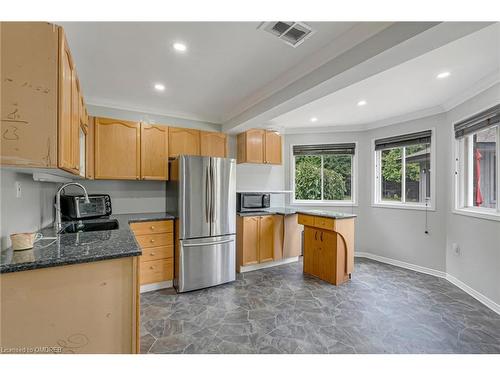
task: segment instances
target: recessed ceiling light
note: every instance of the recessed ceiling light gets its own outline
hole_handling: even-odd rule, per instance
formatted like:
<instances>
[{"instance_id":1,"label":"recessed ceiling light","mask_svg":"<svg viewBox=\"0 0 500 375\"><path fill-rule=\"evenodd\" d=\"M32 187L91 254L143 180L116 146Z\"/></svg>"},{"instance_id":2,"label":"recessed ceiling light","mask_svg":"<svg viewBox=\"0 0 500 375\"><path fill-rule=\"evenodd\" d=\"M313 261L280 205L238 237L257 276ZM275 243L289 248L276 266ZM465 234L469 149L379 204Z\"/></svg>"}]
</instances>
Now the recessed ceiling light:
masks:
<instances>
[{"instance_id":1,"label":"recessed ceiling light","mask_svg":"<svg viewBox=\"0 0 500 375\"><path fill-rule=\"evenodd\" d=\"M173 45L173 47L176 51L181 52L185 52L187 50L187 46L183 43L179 42L175 42Z\"/></svg>"},{"instance_id":2,"label":"recessed ceiling light","mask_svg":"<svg viewBox=\"0 0 500 375\"><path fill-rule=\"evenodd\" d=\"M436 77L437 79L441 79L446 78L450 76L450 72L447 71L439 73Z\"/></svg>"},{"instance_id":3,"label":"recessed ceiling light","mask_svg":"<svg viewBox=\"0 0 500 375\"><path fill-rule=\"evenodd\" d=\"M154 86L154 88L158 91L163 91L165 90L165 86L164 85L160 83L156 83Z\"/></svg>"},{"instance_id":4,"label":"recessed ceiling light","mask_svg":"<svg viewBox=\"0 0 500 375\"><path fill-rule=\"evenodd\" d=\"M358 102L357 105L359 106L363 106L367 104L366 100L362 100Z\"/></svg>"},{"instance_id":5,"label":"recessed ceiling light","mask_svg":"<svg viewBox=\"0 0 500 375\"><path fill-rule=\"evenodd\" d=\"M316 122L319 120L315 117L313 117L309 120L312 122Z\"/></svg>"}]
</instances>

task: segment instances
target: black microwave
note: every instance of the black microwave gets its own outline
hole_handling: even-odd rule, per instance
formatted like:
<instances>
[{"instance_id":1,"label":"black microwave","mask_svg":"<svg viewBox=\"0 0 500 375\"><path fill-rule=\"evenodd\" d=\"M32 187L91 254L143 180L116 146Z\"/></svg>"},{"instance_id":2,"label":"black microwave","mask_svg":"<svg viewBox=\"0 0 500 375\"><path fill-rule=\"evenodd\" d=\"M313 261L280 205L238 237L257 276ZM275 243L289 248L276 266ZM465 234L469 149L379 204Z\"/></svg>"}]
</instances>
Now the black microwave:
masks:
<instances>
[{"instance_id":1,"label":"black microwave","mask_svg":"<svg viewBox=\"0 0 500 375\"><path fill-rule=\"evenodd\" d=\"M271 207L270 206L270 194L266 193L237 193L237 212L246 212L257 211Z\"/></svg>"}]
</instances>

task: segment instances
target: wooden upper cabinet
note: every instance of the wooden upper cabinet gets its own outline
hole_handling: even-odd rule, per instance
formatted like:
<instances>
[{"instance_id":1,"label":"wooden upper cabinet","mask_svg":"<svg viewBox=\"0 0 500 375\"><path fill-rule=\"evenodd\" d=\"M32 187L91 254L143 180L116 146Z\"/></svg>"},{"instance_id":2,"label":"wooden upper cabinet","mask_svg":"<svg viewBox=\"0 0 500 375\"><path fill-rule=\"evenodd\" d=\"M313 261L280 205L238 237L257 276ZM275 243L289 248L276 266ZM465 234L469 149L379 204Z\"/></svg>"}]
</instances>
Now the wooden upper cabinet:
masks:
<instances>
[{"instance_id":1,"label":"wooden upper cabinet","mask_svg":"<svg viewBox=\"0 0 500 375\"><path fill-rule=\"evenodd\" d=\"M264 155L264 163L271 164L278 164L278 165L282 164L282 139L280 134L276 132L272 131L265 131L265 139L264 146L265 144Z\"/></svg>"},{"instance_id":2,"label":"wooden upper cabinet","mask_svg":"<svg viewBox=\"0 0 500 375\"><path fill-rule=\"evenodd\" d=\"M243 133L238 134L237 139L237 163L282 164L282 144L281 137L277 132L260 129L251 129Z\"/></svg>"},{"instance_id":3,"label":"wooden upper cabinet","mask_svg":"<svg viewBox=\"0 0 500 375\"><path fill-rule=\"evenodd\" d=\"M264 130L258 129L252 129L237 135L237 163L264 163Z\"/></svg>"},{"instance_id":4,"label":"wooden upper cabinet","mask_svg":"<svg viewBox=\"0 0 500 375\"><path fill-rule=\"evenodd\" d=\"M200 155L200 131L195 129L181 128L169 127L168 136L168 153L169 157L175 157L181 155Z\"/></svg>"},{"instance_id":5,"label":"wooden upper cabinet","mask_svg":"<svg viewBox=\"0 0 500 375\"><path fill-rule=\"evenodd\" d=\"M270 261L274 260L274 220L273 215L268 215L266 216L261 216L259 222L259 234L258 238L259 246L259 263Z\"/></svg>"},{"instance_id":6,"label":"wooden upper cabinet","mask_svg":"<svg viewBox=\"0 0 500 375\"><path fill-rule=\"evenodd\" d=\"M226 134L220 132L216 132L200 131L200 152L201 156L223 157L227 157L227 138Z\"/></svg>"},{"instance_id":7,"label":"wooden upper cabinet","mask_svg":"<svg viewBox=\"0 0 500 375\"><path fill-rule=\"evenodd\" d=\"M58 27L42 22L0 22L0 64L1 68L0 123L1 136L0 145L1 164L5 165L47 168L58 168L58 117L59 39ZM71 62L67 61L65 88L70 91L71 79ZM70 101L65 104L65 119L70 116Z\"/></svg>"},{"instance_id":8,"label":"wooden upper cabinet","mask_svg":"<svg viewBox=\"0 0 500 375\"><path fill-rule=\"evenodd\" d=\"M164 126L141 124L141 158L141 179L146 180L168 180L168 127Z\"/></svg>"},{"instance_id":9,"label":"wooden upper cabinet","mask_svg":"<svg viewBox=\"0 0 500 375\"><path fill-rule=\"evenodd\" d=\"M102 118L95 118L95 179L121 179L134 180L140 178L140 124L136 122Z\"/></svg>"},{"instance_id":10,"label":"wooden upper cabinet","mask_svg":"<svg viewBox=\"0 0 500 375\"><path fill-rule=\"evenodd\" d=\"M76 69L73 69L71 99L72 103L71 130L71 141L70 139L72 154L72 167L71 171L74 173L79 174L80 170L80 129L81 125L80 118L80 90L78 78L76 73Z\"/></svg>"}]
</instances>

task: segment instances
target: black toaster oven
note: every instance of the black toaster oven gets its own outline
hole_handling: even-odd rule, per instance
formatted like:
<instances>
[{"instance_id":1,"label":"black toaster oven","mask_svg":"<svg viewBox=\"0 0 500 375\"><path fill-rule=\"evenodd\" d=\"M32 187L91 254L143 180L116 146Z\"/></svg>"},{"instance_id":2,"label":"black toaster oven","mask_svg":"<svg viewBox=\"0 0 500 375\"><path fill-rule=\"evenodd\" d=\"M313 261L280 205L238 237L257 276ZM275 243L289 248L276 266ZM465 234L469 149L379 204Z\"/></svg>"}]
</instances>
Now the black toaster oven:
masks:
<instances>
[{"instance_id":1,"label":"black toaster oven","mask_svg":"<svg viewBox=\"0 0 500 375\"><path fill-rule=\"evenodd\" d=\"M79 220L95 218L112 215L112 209L110 196L106 194L89 194L89 199L90 203L85 203L84 195L61 195L61 215L63 220Z\"/></svg>"}]
</instances>

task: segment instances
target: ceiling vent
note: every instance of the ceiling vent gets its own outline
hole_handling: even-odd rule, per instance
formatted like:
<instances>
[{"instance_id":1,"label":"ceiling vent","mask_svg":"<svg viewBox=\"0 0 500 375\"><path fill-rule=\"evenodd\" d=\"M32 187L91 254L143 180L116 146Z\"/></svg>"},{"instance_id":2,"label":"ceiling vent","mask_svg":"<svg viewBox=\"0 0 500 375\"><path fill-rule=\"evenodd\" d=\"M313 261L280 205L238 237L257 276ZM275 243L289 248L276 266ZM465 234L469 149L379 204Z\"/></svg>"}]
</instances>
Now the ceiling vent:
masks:
<instances>
[{"instance_id":1,"label":"ceiling vent","mask_svg":"<svg viewBox=\"0 0 500 375\"><path fill-rule=\"evenodd\" d=\"M276 21L272 22L264 22L257 28L267 32L273 35L287 44L293 47L297 47L298 46L314 33L311 27L306 24L301 22L285 21Z\"/></svg>"}]
</instances>

